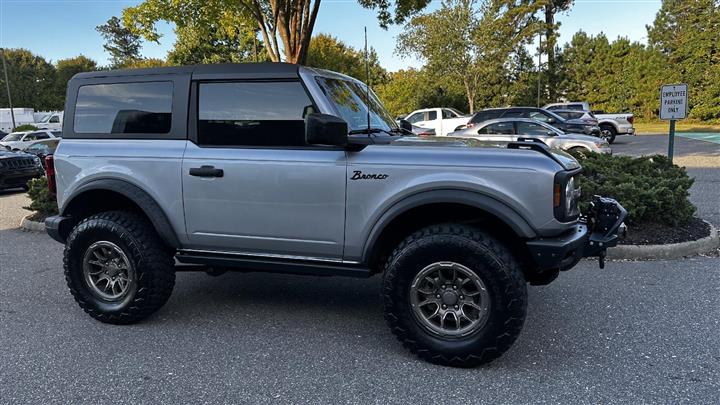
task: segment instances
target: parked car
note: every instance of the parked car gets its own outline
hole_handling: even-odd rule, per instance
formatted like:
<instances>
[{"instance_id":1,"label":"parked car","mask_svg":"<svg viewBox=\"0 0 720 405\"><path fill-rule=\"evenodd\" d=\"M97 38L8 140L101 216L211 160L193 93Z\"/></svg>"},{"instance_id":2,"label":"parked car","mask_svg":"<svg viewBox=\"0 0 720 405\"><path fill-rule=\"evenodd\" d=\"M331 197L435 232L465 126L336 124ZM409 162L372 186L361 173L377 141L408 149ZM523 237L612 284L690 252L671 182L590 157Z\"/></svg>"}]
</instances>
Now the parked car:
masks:
<instances>
[{"instance_id":1,"label":"parked car","mask_svg":"<svg viewBox=\"0 0 720 405\"><path fill-rule=\"evenodd\" d=\"M42 129L61 130L63 122L63 118L64 114L63 112L53 112L55 113L50 113L46 115L39 121L34 124L37 128Z\"/></svg>"},{"instance_id":2,"label":"parked car","mask_svg":"<svg viewBox=\"0 0 720 405\"><path fill-rule=\"evenodd\" d=\"M598 121L598 125L601 130L601 136L606 139L612 144L617 135L635 135L634 120L634 115L631 113L621 113L609 114L602 110L591 110L589 102L568 102L566 103L554 103L546 105L544 108L552 111L559 110L567 110L586 111L591 112Z\"/></svg>"},{"instance_id":3,"label":"parked car","mask_svg":"<svg viewBox=\"0 0 720 405\"><path fill-rule=\"evenodd\" d=\"M431 138L414 137L420 145L412 143L378 99L362 82L338 73L284 63L253 63L170 67L81 73L68 82L66 109L70 123L55 154L48 161L48 187L57 195L59 215L45 219L47 233L64 245L64 275L71 294L88 315L110 324L128 324L142 321L168 302L175 282L176 261L213 271L227 269L359 277L382 274L383 309L391 330L408 350L433 363L466 367L488 363L510 348L520 333L527 309L527 283L546 284L587 256L604 257L607 247L616 246L626 211L614 200L597 198L587 222L580 216L578 178L582 169L575 158L540 144L511 144L504 148L432 146Z\"/></svg>"},{"instance_id":4,"label":"parked car","mask_svg":"<svg viewBox=\"0 0 720 405\"><path fill-rule=\"evenodd\" d=\"M482 110L476 113L469 121L468 127L470 127L491 119L504 118L528 118L547 123L567 133L575 133L598 136L600 135L600 128L596 125L576 119L566 119L550 111L544 109L533 107L508 107L504 108L494 108Z\"/></svg>"},{"instance_id":5,"label":"parked car","mask_svg":"<svg viewBox=\"0 0 720 405\"><path fill-rule=\"evenodd\" d=\"M0 146L4 146L6 149L17 150L21 150L37 140L61 138L62 134L62 131L40 130L35 131L13 132L0 139Z\"/></svg>"},{"instance_id":6,"label":"parked car","mask_svg":"<svg viewBox=\"0 0 720 405\"><path fill-rule=\"evenodd\" d=\"M468 137L483 141L506 142L512 142L517 141L519 137L535 138L542 141L548 146L566 151L583 150L598 153L612 153L609 143L601 138L580 134L566 133L544 122L526 118L501 118L484 121L477 125L451 133L450 137Z\"/></svg>"},{"instance_id":7,"label":"parked car","mask_svg":"<svg viewBox=\"0 0 720 405\"><path fill-rule=\"evenodd\" d=\"M44 166L45 157L54 153L61 139L59 138L53 138L49 139L40 140L33 142L21 150L22 152L36 156L42 160Z\"/></svg>"},{"instance_id":8,"label":"parked car","mask_svg":"<svg viewBox=\"0 0 720 405\"><path fill-rule=\"evenodd\" d=\"M44 172L41 160L37 156L0 149L0 189L19 188L28 189L27 183L29 180L43 176Z\"/></svg>"},{"instance_id":9,"label":"parked car","mask_svg":"<svg viewBox=\"0 0 720 405\"><path fill-rule=\"evenodd\" d=\"M470 119L470 115L464 115L455 109L449 108L429 108L414 111L404 118L413 125L418 127L427 128L431 128L435 130L436 135L440 136L444 136L451 132L455 131L459 127L466 125Z\"/></svg>"}]
</instances>

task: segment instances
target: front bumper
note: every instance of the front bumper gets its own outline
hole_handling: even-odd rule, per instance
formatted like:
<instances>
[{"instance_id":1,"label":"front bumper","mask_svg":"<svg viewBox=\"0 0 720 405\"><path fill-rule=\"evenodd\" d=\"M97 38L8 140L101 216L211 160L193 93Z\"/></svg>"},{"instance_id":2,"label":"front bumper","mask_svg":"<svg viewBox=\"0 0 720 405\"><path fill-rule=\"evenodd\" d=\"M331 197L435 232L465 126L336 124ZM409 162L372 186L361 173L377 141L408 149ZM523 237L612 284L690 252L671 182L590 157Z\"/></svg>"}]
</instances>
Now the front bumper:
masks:
<instances>
[{"instance_id":1,"label":"front bumper","mask_svg":"<svg viewBox=\"0 0 720 405\"><path fill-rule=\"evenodd\" d=\"M584 257L599 257L600 268L604 268L604 259L608 248L616 246L619 240L625 233L624 221L627 215L626 211L618 202L613 199L596 196L592 200L590 213L572 228L559 236L550 238L540 238L526 242L538 271L554 269L567 270L573 267Z\"/></svg>"}]
</instances>

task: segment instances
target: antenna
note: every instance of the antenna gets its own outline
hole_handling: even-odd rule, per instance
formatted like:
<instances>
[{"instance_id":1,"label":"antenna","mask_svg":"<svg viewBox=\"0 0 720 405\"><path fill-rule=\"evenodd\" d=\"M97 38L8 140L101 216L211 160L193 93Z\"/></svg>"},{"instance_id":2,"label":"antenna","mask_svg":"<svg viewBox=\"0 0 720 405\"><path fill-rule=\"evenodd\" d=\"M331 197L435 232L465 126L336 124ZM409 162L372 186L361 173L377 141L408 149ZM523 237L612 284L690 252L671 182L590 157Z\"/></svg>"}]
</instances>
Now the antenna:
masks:
<instances>
[{"instance_id":1,"label":"antenna","mask_svg":"<svg viewBox=\"0 0 720 405\"><path fill-rule=\"evenodd\" d=\"M367 120L367 125L368 137L372 136L371 135L371 122L370 109L369 82L370 82L369 71L368 49L367 44L367 28L365 25L364 29L365 51L365 56L366 78L366 98Z\"/></svg>"}]
</instances>

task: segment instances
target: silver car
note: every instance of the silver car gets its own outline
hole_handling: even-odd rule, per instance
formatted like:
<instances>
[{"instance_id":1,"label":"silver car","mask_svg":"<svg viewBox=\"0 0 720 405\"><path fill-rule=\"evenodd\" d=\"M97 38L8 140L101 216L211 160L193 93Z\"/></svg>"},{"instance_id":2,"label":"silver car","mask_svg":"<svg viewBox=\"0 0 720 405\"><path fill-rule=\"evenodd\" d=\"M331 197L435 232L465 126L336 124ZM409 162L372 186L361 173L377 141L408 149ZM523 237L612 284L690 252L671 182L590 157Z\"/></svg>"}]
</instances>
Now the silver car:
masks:
<instances>
[{"instance_id":1,"label":"silver car","mask_svg":"<svg viewBox=\"0 0 720 405\"><path fill-rule=\"evenodd\" d=\"M612 153L609 143L603 139L592 136L564 132L544 122L526 118L501 118L485 121L472 127L453 132L447 135L453 137L468 137L484 141L505 142L517 141L518 137L529 137L539 139L551 147L568 151L584 150L599 153Z\"/></svg>"}]
</instances>

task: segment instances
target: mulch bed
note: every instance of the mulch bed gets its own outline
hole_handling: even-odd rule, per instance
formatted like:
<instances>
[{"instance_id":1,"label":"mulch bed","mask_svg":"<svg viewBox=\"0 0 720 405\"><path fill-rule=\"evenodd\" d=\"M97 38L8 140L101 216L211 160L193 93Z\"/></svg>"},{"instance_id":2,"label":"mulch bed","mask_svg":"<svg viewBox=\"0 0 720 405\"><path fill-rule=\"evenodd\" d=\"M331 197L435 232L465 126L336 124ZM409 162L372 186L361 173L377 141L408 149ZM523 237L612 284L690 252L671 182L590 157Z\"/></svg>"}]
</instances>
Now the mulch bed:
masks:
<instances>
[{"instance_id":1,"label":"mulch bed","mask_svg":"<svg viewBox=\"0 0 720 405\"><path fill-rule=\"evenodd\" d=\"M693 217L691 221L685 225L672 227L664 224L650 223L644 224L640 227L636 227L628 226L628 234L626 238L619 243L629 245L649 245L679 243L701 239L710 235L710 225L699 218Z\"/></svg>"}]
</instances>

